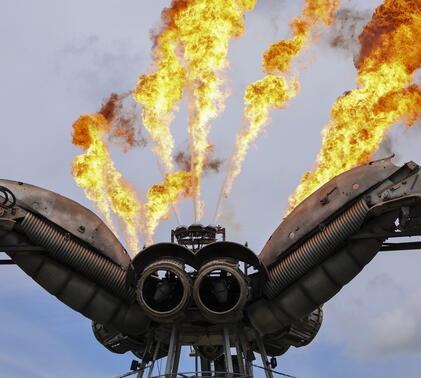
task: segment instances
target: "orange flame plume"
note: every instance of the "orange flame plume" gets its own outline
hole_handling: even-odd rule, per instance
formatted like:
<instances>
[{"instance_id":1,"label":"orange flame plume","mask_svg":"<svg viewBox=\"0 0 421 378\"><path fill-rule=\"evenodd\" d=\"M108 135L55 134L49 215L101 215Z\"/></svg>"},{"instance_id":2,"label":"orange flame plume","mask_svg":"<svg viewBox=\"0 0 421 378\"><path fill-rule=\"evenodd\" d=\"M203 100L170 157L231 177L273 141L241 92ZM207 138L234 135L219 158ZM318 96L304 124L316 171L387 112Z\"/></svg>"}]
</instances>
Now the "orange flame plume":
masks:
<instances>
[{"instance_id":1,"label":"orange flame plume","mask_svg":"<svg viewBox=\"0 0 421 378\"><path fill-rule=\"evenodd\" d=\"M415 72L421 65L421 44L418 43L421 30L421 6L418 0L387 0L376 9L371 21L367 24L360 36L361 49L356 64L358 70L357 89L346 93L337 99L331 110L331 119L322 132L323 137L322 146L312 171L305 174L295 192L289 199L289 212L309 195L333 177L360 164L368 162L371 156L378 148L388 128L399 121L406 121L409 126L419 118L421 109L421 87L412 83Z\"/></svg>"},{"instance_id":2,"label":"orange flame plume","mask_svg":"<svg viewBox=\"0 0 421 378\"><path fill-rule=\"evenodd\" d=\"M170 210L171 205L184 198L191 196L191 172L179 171L166 176L162 184L154 184L148 191L147 196L148 200L144 207L145 208L146 224L146 239L145 241L147 245L152 244L153 240L153 236L160 220L166 217Z\"/></svg>"},{"instance_id":3,"label":"orange flame plume","mask_svg":"<svg viewBox=\"0 0 421 378\"><path fill-rule=\"evenodd\" d=\"M95 203L97 207L103 215L110 228L115 231L111 218L110 207L120 220L125 222L125 235L130 251L136 253L139 249L137 233L140 225L139 218L141 207L134 191L117 170L107 150L104 135L110 131L109 124L102 114L90 114L81 116L73 125L72 142L87 152L76 157L72 164L72 174L78 186L83 188L86 196Z\"/></svg>"},{"instance_id":4,"label":"orange flame plume","mask_svg":"<svg viewBox=\"0 0 421 378\"><path fill-rule=\"evenodd\" d=\"M281 76L276 75L289 73L291 69L291 62L306 46L311 37L315 35L316 27L320 21L327 27L333 22L333 14L339 5L339 0L306 0L302 13L299 17L294 19L290 25L292 38L272 44L263 55L262 65L267 75L263 79L249 85L246 90L244 98L245 104L244 117L247 121L247 125L241 129L237 135L235 148L230 161L229 171L225 180L217 209L216 218L218 214L222 196L227 197L231 190L236 177L240 174L242 165L250 146L268 122L270 108L283 109L287 102L298 94L299 87L299 81L295 78L288 80Z\"/></svg>"},{"instance_id":5,"label":"orange flame plume","mask_svg":"<svg viewBox=\"0 0 421 378\"><path fill-rule=\"evenodd\" d=\"M163 11L163 19L167 20L165 28L156 39L156 45L153 51L153 57L156 71L150 74L140 76L133 94L134 99L143 106L142 113L142 118L143 124L148 131L154 144L153 150L162 161L164 169L167 173L173 170L172 152L174 147L174 140L170 130L170 125L174 117L173 113L176 108L177 102L181 100L185 83L185 71L183 67L180 63L176 51L179 46L178 29L171 16L171 9Z\"/></svg>"},{"instance_id":6,"label":"orange flame plume","mask_svg":"<svg viewBox=\"0 0 421 378\"><path fill-rule=\"evenodd\" d=\"M155 68L155 73L140 76L133 96L143 107L143 122L155 144L154 150L163 162L166 174L172 172L173 168L172 154L174 141L169 128L177 102L182 98L184 87L189 87L189 103L191 114L189 123L190 145L192 160L192 185L194 189L196 220L203 216L203 205L200 200L200 181L206 156L210 146L208 139L210 128L209 122L223 111L223 102L226 96L221 90L223 80L219 74L228 64L226 60L229 38L241 36L244 28L243 17L244 11L253 9L256 0L242 0L235 2L228 0L190 0L173 0L170 8L163 10L164 28L158 36L153 53Z\"/></svg>"},{"instance_id":7,"label":"orange flame plume","mask_svg":"<svg viewBox=\"0 0 421 378\"><path fill-rule=\"evenodd\" d=\"M203 215L203 204L200 199L201 185L201 177L208 150L212 147L208 141L208 137L210 130L209 122L224 110L223 102L226 96L221 90L223 80L219 73L228 66L227 57L229 39L239 37L243 34L244 28L243 16L245 11L254 9L256 0L243 0L238 2L227 0L197 0L190 2L188 9L175 15L175 22L179 27L181 41L184 47L184 58L186 62L187 79L190 91L193 98L191 105L191 114L189 123L190 145L192 160L192 174L195 211L195 217L198 221Z\"/></svg>"}]
</instances>

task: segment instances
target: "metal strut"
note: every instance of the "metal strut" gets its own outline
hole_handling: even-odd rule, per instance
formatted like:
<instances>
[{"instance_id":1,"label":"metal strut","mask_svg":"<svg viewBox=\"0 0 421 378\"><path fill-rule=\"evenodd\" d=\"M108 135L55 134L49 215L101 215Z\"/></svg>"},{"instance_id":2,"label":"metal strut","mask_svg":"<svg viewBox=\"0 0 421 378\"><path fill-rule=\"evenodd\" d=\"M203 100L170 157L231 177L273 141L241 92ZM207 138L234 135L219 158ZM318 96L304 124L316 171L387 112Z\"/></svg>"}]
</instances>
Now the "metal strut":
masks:
<instances>
[{"instance_id":1,"label":"metal strut","mask_svg":"<svg viewBox=\"0 0 421 378\"><path fill-rule=\"evenodd\" d=\"M230 344L229 331L227 327L228 326L224 326L223 333L224 333L223 338L224 342L225 358L225 364L227 375L228 378L232 378L233 376L234 370L233 368L232 357L230 348Z\"/></svg>"},{"instance_id":2,"label":"metal strut","mask_svg":"<svg viewBox=\"0 0 421 378\"><path fill-rule=\"evenodd\" d=\"M266 350L264 346L264 344L260 335L256 331L256 340L260 355L261 355L262 363L264 368L265 374L267 378L273 378L273 376L272 371L268 369L269 364L267 355Z\"/></svg>"},{"instance_id":3,"label":"metal strut","mask_svg":"<svg viewBox=\"0 0 421 378\"><path fill-rule=\"evenodd\" d=\"M147 378L151 378L152 376L153 371L154 367L157 357L161 342L158 340L156 344L152 360L150 368L148 374Z\"/></svg>"},{"instance_id":4,"label":"metal strut","mask_svg":"<svg viewBox=\"0 0 421 378\"><path fill-rule=\"evenodd\" d=\"M0 265L14 265L16 264L12 261L14 260L8 259L4 259L6 260L0 260Z\"/></svg>"},{"instance_id":5,"label":"metal strut","mask_svg":"<svg viewBox=\"0 0 421 378\"><path fill-rule=\"evenodd\" d=\"M169 347L166 367L165 372L165 377L167 378L176 377L179 363L181 346L179 342L179 331L177 325L174 324L172 327Z\"/></svg>"}]
</instances>

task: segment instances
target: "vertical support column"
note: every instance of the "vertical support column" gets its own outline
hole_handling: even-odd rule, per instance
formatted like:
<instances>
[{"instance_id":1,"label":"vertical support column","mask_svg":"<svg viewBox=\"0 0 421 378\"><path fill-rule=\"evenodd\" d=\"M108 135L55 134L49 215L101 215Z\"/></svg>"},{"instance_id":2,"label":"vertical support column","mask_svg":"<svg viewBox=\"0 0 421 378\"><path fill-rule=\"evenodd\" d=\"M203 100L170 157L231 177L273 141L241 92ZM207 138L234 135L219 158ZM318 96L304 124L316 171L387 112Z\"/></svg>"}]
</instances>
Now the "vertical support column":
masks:
<instances>
[{"instance_id":1,"label":"vertical support column","mask_svg":"<svg viewBox=\"0 0 421 378\"><path fill-rule=\"evenodd\" d=\"M154 367L157 357L159 350L160 345L160 341L158 340L156 345L155 348L152 360L151 366L149 370L147 378L153 377L152 376L152 375Z\"/></svg>"},{"instance_id":2,"label":"vertical support column","mask_svg":"<svg viewBox=\"0 0 421 378\"><path fill-rule=\"evenodd\" d=\"M269 368L268 358L266 352L261 336L256 332L256 338L257 344L262 361L263 367L266 369L264 370L267 378L273 378L273 375Z\"/></svg>"},{"instance_id":3,"label":"vertical support column","mask_svg":"<svg viewBox=\"0 0 421 378\"><path fill-rule=\"evenodd\" d=\"M234 370L233 369L232 357L230 348L230 344L229 331L227 326L224 326L223 332L224 332L223 338L224 342L225 358L225 362L227 377L229 378L233 377Z\"/></svg>"},{"instance_id":4,"label":"vertical support column","mask_svg":"<svg viewBox=\"0 0 421 378\"><path fill-rule=\"evenodd\" d=\"M177 346L176 345L176 350L174 358L173 371L174 376L175 378L178 371L180 357L181 351L181 346L179 342Z\"/></svg>"},{"instance_id":5,"label":"vertical support column","mask_svg":"<svg viewBox=\"0 0 421 378\"><path fill-rule=\"evenodd\" d=\"M179 342L179 334L177 326L174 324L172 328L170 341L168 354L165 372L165 377L170 378L174 375L174 369L177 365L178 368L178 361L176 361L178 355L178 360L180 355L179 352L180 347Z\"/></svg>"},{"instance_id":6,"label":"vertical support column","mask_svg":"<svg viewBox=\"0 0 421 378\"><path fill-rule=\"evenodd\" d=\"M147 363L146 362L142 362L140 366L140 369L137 375L137 378L142 378L144 373L145 369Z\"/></svg>"},{"instance_id":7,"label":"vertical support column","mask_svg":"<svg viewBox=\"0 0 421 378\"><path fill-rule=\"evenodd\" d=\"M254 355L252 354L254 353L250 350L250 346L247 342L245 335L243 334L239 331L239 336L241 343L244 355L245 367L246 375L252 377L253 377L253 373L252 358L250 358L250 354Z\"/></svg>"},{"instance_id":8,"label":"vertical support column","mask_svg":"<svg viewBox=\"0 0 421 378\"><path fill-rule=\"evenodd\" d=\"M245 355L243 352L241 345L239 334L238 332L236 336L235 344L237 355L237 361L239 369L239 372L243 375L247 374L246 373L245 370L245 366L244 364L246 356Z\"/></svg>"},{"instance_id":9,"label":"vertical support column","mask_svg":"<svg viewBox=\"0 0 421 378\"><path fill-rule=\"evenodd\" d=\"M198 355L197 351L193 348L195 361L195 376L198 377L199 377L198 370Z\"/></svg>"},{"instance_id":10,"label":"vertical support column","mask_svg":"<svg viewBox=\"0 0 421 378\"><path fill-rule=\"evenodd\" d=\"M211 366L210 361L200 356L201 373L201 377L210 377L211 375L211 373L209 373L211 370ZM204 373L205 372L206 372L208 373Z\"/></svg>"},{"instance_id":11,"label":"vertical support column","mask_svg":"<svg viewBox=\"0 0 421 378\"><path fill-rule=\"evenodd\" d=\"M137 375L137 378L142 378L144 374L147 364L150 360L151 352L150 354L153 343L153 336L150 336L147 343L143 356L142 363L141 361L140 369Z\"/></svg>"}]
</instances>

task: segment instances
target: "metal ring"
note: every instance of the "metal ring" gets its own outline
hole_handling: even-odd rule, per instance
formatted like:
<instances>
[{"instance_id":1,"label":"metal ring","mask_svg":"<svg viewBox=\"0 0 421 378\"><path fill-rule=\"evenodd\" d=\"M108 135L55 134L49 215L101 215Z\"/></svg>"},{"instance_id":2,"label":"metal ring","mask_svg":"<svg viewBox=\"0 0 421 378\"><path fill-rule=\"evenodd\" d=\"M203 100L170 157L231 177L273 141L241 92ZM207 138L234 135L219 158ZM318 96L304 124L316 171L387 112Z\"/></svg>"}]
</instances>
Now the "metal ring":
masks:
<instances>
[{"instance_id":1,"label":"metal ring","mask_svg":"<svg viewBox=\"0 0 421 378\"><path fill-rule=\"evenodd\" d=\"M0 186L0 194L1 192L4 196L4 200L0 204L0 206L7 208L11 208L15 206L16 204L16 198L14 194L7 188L3 186Z\"/></svg>"}]
</instances>

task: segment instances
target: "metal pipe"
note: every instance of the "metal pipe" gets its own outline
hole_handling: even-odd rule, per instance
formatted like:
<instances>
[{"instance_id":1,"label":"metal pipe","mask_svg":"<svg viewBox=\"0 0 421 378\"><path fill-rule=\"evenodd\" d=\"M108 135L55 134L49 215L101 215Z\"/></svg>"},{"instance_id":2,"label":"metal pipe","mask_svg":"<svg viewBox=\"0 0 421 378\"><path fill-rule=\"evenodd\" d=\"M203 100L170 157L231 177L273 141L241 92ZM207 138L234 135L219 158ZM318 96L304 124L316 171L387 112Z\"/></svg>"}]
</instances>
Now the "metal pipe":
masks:
<instances>
[{"instance_id":1,"label":"metal pipe","mask_svg":"<svg viewBox=\"0 0 421 378\"><path fill-rule=\"evenodd\" d=\"M225 366L227 374L227 377L231 378L232 377L234 372L232 358L230 347L230 342L229 331L227 326L224 326L223 331L223 336L225 355Z\"/></svg>"},{"instance_id":2,"label":"metal pipe","mask_svg":"<svg viewBox=\"0 0 421 378\"><path fill-rule=\"evenodd\" d=\"M149 265L143 272L137 284L136 296L138 302L151 318L159 322L173 322L174 320L182 317L191 300L191 280L185 271L183 262L173 259L161 259Z\"/></svg>"},{"instance_id":3,"label":"metal pipe","mask_svg":"<svg viewBox=\"0 0 421 378\"><path fill-rule=\"evenodd\" d=\"M179 365L178 364L177 360L176 362L177 354L179 358L179 353L177 353L177 350L179 346L179 334L177 326L174 324L172 327L169 347L167 360L165 372L165 376L168 378L172 377L174 373L174 369L175 365Z\"/></svg>"},{"instance_id":4,"label":"metal pipe","mask_svg":"<svg viewBox=\"0 0 421 378\"><path fill-rule=\"evenodd\" d=\"M257 332L255 332L257 345L259 350L260 356L261 354L262 363L265 369L265 374L267 378L273 378L273 376L272 372L268 369L268 365L269 365L265 347L261 337Z\"/></svg>"},{"instance_id":5,"label":"metal pipe","mask_svg":"<svg viewBox=\"0 0 421 378\"><path fill-rule=\"evenodd\" d=\"M193 296L197 305L205 318L212 322L217 322L221 323L234 322L241 318L245 305L249 297L249 289L248 284L244 275L239 268L237 262L229 259L217 259L204 264L200 269L195 279L193 287Z\"/></svg>"},{"instance_id":6,"label":"metal pipe","mask_svg":"<svg viewBox=\"0 0 421 378\"><path fill-rule=\"evenodd\" d=\"M364 199L360 200L325 227L324 230L318 232L286 257L278 261L269 271L269 279L264 288L264 292L265 296L271 299L277 296L286 288L314 267L322 262L328 257L351 235L359 230L367 214L369 209Z\"/></svg>"},{"instance_id":7,"label":"metal pipe","mask_svg":"<svg viewBox=\"0 0 421 378\"><path fill-rule=\"evenodd\" d=\"M153 356L152 361L148 374L147 378L151 378L153 371L156 359L157 359L158 352L160 347L160 341L158 340L156 344Z\"/></svg>"},{"instance_id":8,"label":"metal pipe","mask_svg":"<svg viewBox=\"0 0 421 378\"><path fill-rule=\"evenodd\" d=\"M97 283L127 301L131 302L135 296L135 290L126 284L126 271L121 268L113 262L88 248L76 240L69 234L57 229L42 219L29 212L25 216L21 223L22 229L31 241L47 250L50 256L70 267L92 281Z\"/></svg>"}]
</instances>

